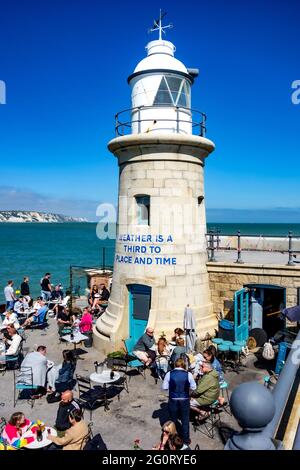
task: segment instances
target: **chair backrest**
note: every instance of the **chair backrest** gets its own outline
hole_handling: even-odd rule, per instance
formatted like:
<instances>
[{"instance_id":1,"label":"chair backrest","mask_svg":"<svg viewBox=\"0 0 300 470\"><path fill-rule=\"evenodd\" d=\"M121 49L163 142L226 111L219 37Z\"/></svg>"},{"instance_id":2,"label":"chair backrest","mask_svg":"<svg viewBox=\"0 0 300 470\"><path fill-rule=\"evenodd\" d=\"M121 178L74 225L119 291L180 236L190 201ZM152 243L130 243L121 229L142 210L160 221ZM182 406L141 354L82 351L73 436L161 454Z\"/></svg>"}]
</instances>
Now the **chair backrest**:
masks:
<instances>
[{"instance_id":1,"label":"chair backrest","mask_svg":"<svg viewBox=\"0 0 300 470\"><path fill-rule=\"evenodd\" d=\"M130 337L125 340L123 340L126 350L127 354L131 354L133 350L134 344L133 338Z\"/></svg>"},{"instance_id":2,"label":"chair backrest","mask_svg":"<svg viewBox=\"0 0 300 470\"><path fill-rule=\"evenodd\" d=\"M127 369L127 363L125 359L119 358L112 358L111 357L110 362L112 368L117 371L126 373ZM109 359L108 360L109 362Z\"/></svg>"},{"instance_id":3,"label":"chair backrest","mask_svg":"<svg viewBox=\"0 0 300 470\"><path fill-rule=\"evenodd\" d=\"M100 434L98 433L86 444L83 450L98 450L100 451L107 450L107 447Z\"/></svg>"},{"instance_id":4,"label":"chair backrest","mask_svg":"<svg viewBox=\"0 0 300 470\"><path fill-rule=\"evenodd\" d=\"M6 424L6 419L3 417L1 417L0 420L0 433L1 435Z\"/></svg>"},{"instance_id":5,"label":"chair backrest","mask_svg":"<svg viewBox=\"0 0 300 470\"><path fill-rule=\"evenodd\" d=\"M22 366L21 366L18 372L16 374L14 370L14 376L15 386L16 384L23 385L21 384L31 385L33 389L33 372L32 367Z\"/></svg>"},{"instance_id":6,"label":"chair backrest","mask_svg":"<svg viewBox=\"0 0 300 470\"><path fill-rule=\"evenodd\" d=\"M81 442L80 449L80 450L84 450L84 449L88 442L90 442L92 440L93 436L92 430L93 422L90 422L88 425L88 432L83 438Z\"/></svg>"},{"instance_id":7,"label":"chair backrest","mask_svg":"<svg viewBox=\"0 0 300 470\"><path fill-rule=\"evenodd\" d=\"M76 380L78 385L79 395L91 389L91 382L89 378L76 374Z\"/></svg>"},{"instance_id":8,"label":"chair backrest","mask_svg":"<svg viewBox=\"0 0 300 470\"><path fill-rule=\"evenodd\" d=\"M40 324L42 324L46 322L46 318L48 310L48 308L49 307L45 306L41 308L43 308L43 310L40 314L37 319L37 323Z\"/></svg>"}]
</instances>

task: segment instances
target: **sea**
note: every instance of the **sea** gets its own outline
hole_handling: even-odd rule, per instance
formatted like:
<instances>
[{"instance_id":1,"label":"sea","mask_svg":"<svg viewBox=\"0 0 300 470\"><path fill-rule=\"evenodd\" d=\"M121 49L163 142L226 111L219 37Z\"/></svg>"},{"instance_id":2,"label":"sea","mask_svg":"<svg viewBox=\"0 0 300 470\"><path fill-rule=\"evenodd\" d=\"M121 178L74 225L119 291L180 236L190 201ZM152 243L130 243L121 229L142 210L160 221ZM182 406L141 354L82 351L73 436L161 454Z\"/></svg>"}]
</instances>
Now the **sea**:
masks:
<instances>
[{"instance_id":1,"label":"sea","mask_svg":"<svg viewBox=\"0 0 300 470\"><path fill-rule=\"evenodd\" d=\"M9 278L14 280L14 288L18 289L25 275L30 277L31 294L37 297L40 293L40 279L47 271L52 274L51 282L55 284L61 282L66 291L70 284L70 266L96 267L113 266L115 239L100 240L97 235L97 223L91 223L0 223L0 302L4 302L3 290ZM218 230L220 234L235 234L239 229L242 235L286 236L291 230L295 236L300 234L300 224L268 224L226 223L207 223L207 230ZM82 290L86 287L86 279L77 277L74 281L74 285L79 285Z\"/></svg>"}]
</instances>

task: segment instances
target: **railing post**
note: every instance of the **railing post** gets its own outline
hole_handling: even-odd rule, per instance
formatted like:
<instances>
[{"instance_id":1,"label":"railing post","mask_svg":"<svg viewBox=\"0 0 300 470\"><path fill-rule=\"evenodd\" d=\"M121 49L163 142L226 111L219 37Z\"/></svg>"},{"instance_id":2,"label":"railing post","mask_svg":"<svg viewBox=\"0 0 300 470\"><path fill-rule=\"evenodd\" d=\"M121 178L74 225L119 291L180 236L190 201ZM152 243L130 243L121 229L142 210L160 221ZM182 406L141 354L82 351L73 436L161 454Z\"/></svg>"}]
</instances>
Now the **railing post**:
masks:
<instances>
[{"instance_id":1,"label":"railing post","mask_svg":"<svg viewBox=\"0 0 300 470\"><path fill-rule=\"evenodd\" d=\"M214 253L215 248L214 245L214 233L213 231L209 231L209 261L214 262L216 261Z\"/></svg>"},{"instance_id":2,"label":"railing post","mask_svg":"<svg viewBox=\"0 0 300 470\"><path fill-rule=\"evenodd\" d=\"M138 133L141 133L141 121L140 106L138 109Z\"/></svg>"},{"instance_id":3,"label":"railing post","mask_svg":"<svg viewBox=\"0 0 300 470\"><path fill-rule=\"evenodd\" d=\"M102 250L102 268L104 272L105 270L105 261L106 263L105 256L105 247L103 247Z\"/></svg>"},{"instance_id":4,"label":"railing post","mask_svg":"<svg viewBox=\"0 0 300 470\"><path fill-rule=\"evenodd\" d=\"M177 133L179 133L179 109L177 105L176 110L176 125Z\"/></svg>"},{"instance_id":5,"label":"railing post","mask_svg":"<svg viewBox=\"0 0 300 470\"><path fill-rule=\"evenodd\" d=\"M206 116L203 112L202 114L202 119L200 125L200 136L205 137L206 135Z\"/></svg>"},{"instance_id":6,"label":"railing post","mask_svg":"<svg viewBox=\"0 0 300 470\"><path fill-rule=\"evenodd\" d=\"M115 132L116 138L119 134L118 131L118 114L116 114L115 117Z\"/></svg>"},{"instance_id":7,"label":"railing post","mask_svg":"<svg viewBox=\"0 0 300 470\"><path fill-rule=\"evenodd\" d=\"M287 265L292 266L296 265L295 264L293 261L293 257L292 242L292 233L290 230L288 233L289 242L289 246L288 249L289 257Z\"/></svg>"},{"instance_id":8,"label":"railing post","mask_svg":"<svg viewBox=\"0 0 300 470\"><path fill-rule=\"evenodd\" d=\"M241 257L241 234L240 230L238 230L237 235L238 239L237 240L237 258L236 263L244 264L242 263L244 263Z\"/></svg>"},{"instance_id":9,"label":"railing post","mask_svg":"<svg viewBox=\"0 0 300 470\"><path fill-rule=\"evenodd\" d=\"M217 230L217 250L219 250L220 244L220 230Z\"/></svg>"},{"instance_id":10,"label":"railing post","mask_svg":"<svg viewBox=\"0 0 300 470\"><path fill-rule=\"evenodd\" d=\"M69 306L70 315L71 317L73 310L73 274L72 265L70 265L70 297L70 308Z\"/></svg>"}]
</instances>

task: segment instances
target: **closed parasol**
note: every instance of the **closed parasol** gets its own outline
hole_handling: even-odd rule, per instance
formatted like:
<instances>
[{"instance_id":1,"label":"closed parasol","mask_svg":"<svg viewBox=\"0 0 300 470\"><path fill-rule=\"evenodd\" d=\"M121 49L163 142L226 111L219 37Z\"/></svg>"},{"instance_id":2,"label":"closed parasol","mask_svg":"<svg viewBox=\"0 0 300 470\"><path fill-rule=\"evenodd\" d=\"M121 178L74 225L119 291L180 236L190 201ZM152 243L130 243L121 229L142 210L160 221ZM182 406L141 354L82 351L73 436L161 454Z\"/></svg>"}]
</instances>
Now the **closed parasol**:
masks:
<instances>
[{"instance_id":1,"label":"closed parasol","mask_svg":"<svg viewBox=\"0 0 300 470\"><path fill-rule=\"evenodd\" d=\"M190 353L194 350L195 346L196 338L196 323L194 313L193 311L188 304L184 311L184 317L183 328L185 332L186 338L186 353Z\"/></svg>"}]
</instances>

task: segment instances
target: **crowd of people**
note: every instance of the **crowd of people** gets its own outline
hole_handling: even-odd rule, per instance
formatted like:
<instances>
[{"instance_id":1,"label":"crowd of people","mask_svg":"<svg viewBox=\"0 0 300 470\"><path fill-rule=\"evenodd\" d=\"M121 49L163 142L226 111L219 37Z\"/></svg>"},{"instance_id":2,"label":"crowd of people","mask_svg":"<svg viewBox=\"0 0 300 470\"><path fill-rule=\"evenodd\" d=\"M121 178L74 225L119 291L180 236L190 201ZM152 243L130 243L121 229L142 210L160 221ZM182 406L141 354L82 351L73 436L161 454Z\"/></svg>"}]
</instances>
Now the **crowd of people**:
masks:
<instances>
[{"instance_id":1,"label":"crowd of people","mask_svg":"<svg viewBox=\"0 0 300 470\"><path fill-rule=\"evenodd\" d=\"M221 408L224 404L224 399L220 392L220 386L224 381L224 377L222 367L216 356L217 352L215 347L211 345L203 351L193 354L187 352L185 341L184 330L180 328L174 329L174 335L169 342L164 336L159 338L157 342L154 337L154 328L148 327L145 332L139 339L133 348L132 355L136 357L147 367L153 368L158 376L163 380L162 389L169 392L168 410L171 420L167 426L173 426L171 434L176 440L178 446L183 449L188 447L190 442L189 433L190 412L194 412L194 420L199 423L209 417L209 407L216 402ZM166 448L172 449L174 445L171 437L168 441L164 431L158 449ZM175 423L179 420L181 425L180 436L176 431Z\"/></svg>"},{"instance_id":2,"label":"crowd of people","mask_svg":"<svg viewBox=\"0 0 300 470\"><path fill-rule=\"evenodd\" d=\"M169 342L163 333L156 342L153 328L147 327L145 332L138 340L134 346L131 354L141 361L144 366L152 369L162 381L162 390L167 391L169 396L168 400L169 420L163 425L160 442L152 447L158 450L184 450L189 448L190 442L189 428L191 411L197 422L205 420L209 414L209 406L216 402L222 407L224 399L220 394L220 386L224 380L222 367L216 356L216 348L212 345L201 352L195 353L187 349L186 330L177 327ZM70 309L68 303L62 301L65 299L61 283L52 287L50 273L46 273L40 282L41 296L34 301L30 295L29 278L25 276L20 290L21 295L16 297L12 281L8 282L4 290L7 308L1 326L5 348L0 354L0 366L4 364L8 356L15 356L19 352L22 341L22 331L36 323L50 310L55 318L59 337L63 337L70 329L86 334L92 331L94 321L108 303L109 291L104 284L92 285L87 300L87 306L80 312ZM47 347L39 344L35 350L27 354L21 364L21 370L29 366L33 372L32 382L35 386L31 398L37 398L46 394L48 403L60 402L55 425L57 436L49 436L53 443L51 448L76 449L87 432L87 427L82 417L82 411L79 404L74 400L72 390L75 385L76 357L71 350L63 350L61 363L56 364L47 357ZM22 413L14 413L4 431L5 438L12 443L17 434L22 433L23 427L29 424ZM28 316L23 316L27 309L32 310ZM28 379L24 377L24 384Z\"/></svg>"},{"instance_id":3,"label":"crowd of people","mask_svg":"<svg viewBox=\"0 0 300 470\"><path fill-rule=\"evenodd\" d=\"M72 391L68 390L62 394L58 407L55 422L53 426L56 431L56 436L49 434L46 438L53 443L46 450L79 450L83 449L89 434L88 427L83 418L83 411L79 403L74 399ZM25 434L30 428L31 434L25 441L30 444L34 439L34 434L37 430L38 424L26 418L23 412L14 412L11 416L4 428L2 434L2 439L9 445L19 448L20 438L24 437Z\"/></svg>"}]
</instances>

